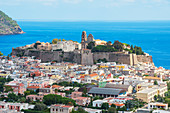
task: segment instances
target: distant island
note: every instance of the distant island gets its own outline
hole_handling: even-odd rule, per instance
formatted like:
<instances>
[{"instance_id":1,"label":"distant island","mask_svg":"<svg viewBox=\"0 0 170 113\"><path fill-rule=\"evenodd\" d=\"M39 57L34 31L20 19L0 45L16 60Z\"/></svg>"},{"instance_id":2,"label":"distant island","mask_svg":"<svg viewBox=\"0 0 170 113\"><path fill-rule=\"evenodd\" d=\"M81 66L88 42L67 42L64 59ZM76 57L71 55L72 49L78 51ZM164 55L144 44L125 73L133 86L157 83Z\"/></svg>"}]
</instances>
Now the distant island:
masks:
<instances>
[{"instance_id":1,"label":"distant island","mask_svg":"<svg viewBox=\"0 0 170 113\"><path fill-rule=\"evenodd\" d=\"M24 33L22 29L20 27L15 20L11 20L13 19L11 18L3 12L1 10L0 12L0 35L9 35L16 34L20 34Z\"/></svg>"}]
</instances>

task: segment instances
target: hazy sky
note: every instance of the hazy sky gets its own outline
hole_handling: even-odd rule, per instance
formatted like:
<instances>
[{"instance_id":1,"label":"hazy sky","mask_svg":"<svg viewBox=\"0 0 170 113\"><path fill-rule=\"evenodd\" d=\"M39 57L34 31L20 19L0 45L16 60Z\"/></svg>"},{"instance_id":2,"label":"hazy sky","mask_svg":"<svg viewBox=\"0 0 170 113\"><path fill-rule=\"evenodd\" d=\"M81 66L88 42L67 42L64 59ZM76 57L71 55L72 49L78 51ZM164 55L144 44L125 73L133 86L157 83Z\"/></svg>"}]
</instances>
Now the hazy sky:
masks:
<instances>
[{"instance_id":1,"label":"hazy sky","mask_svg":"<svg viewBox=\"0 0 170 113\"><path fill-rule=\"evenodd\" d=\"M170 0L0 0L0 10L4 11L7 14L11 17L16 20L55 20L72 21L95 20L102 21L106 20L112 21L116 20L120 21L127 20L170 20Z\"/></svg>"}]
</instances>

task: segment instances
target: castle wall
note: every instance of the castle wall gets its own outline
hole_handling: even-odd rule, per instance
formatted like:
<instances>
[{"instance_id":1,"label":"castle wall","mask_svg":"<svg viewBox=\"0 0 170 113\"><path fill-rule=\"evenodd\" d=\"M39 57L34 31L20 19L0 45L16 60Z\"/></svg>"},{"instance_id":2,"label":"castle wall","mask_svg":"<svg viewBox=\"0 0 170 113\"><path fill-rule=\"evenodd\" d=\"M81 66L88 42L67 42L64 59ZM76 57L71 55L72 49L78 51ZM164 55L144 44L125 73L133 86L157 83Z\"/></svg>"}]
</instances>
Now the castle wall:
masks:
<instances>
[{"instance_id":1,"label":"castle wall","mask_svg":"<svg viewBox=\"0 0 170 113\"><path fill-rule=\"evenodd\" d=\"M132 55L132 59L133 65L136 65L138 63L137 56L136 54L130 54Z\"/></svg>"},{"instance_id":2,"label":"castle wall","mask_svg":"<svg viewBox=\"0 0 170 113\"><path fill-rule=\"evenodd\" d=\"M139 55L136 55L137 57L138 62L146 62L153 63L152 58L152 56Z\"/></svg>"},{"instance_id":3,"label":"castle wall","mask_svg":"<svg viewBox=\"0 0 170 113\"><path fill-rule=\"evenodd\" d=\"M96 63L98 61L96 60L103 59L105 58L108 62L109 60L109 54L111 53L107 52L94 52L93 54L93 58Z\"/></svg>"},{"instance_id":4,"label":"castle wall","mask_svg":"<svg viewBox=\"0 0 170 113\"><path fill-rule=\"evenodd\" d=\"M129 54L118 53L114 52L96 52L94 53L93 54L93 58L96 63L97 61L97 60L106 58L105 59L110 62L115 62L127 64L131 65L134 63L131 63L132 59L132 56L131 59Z\"/></svg>"},{"instance_id":5,"label":"castle wall","mask_svg":"<svg viewBox=\"0 0 170 113\"><path fill-rule=\"evenodd\" d=\"M109 56L109 61L112 62L118 62L118 63L131 65L130 61L131 63L130 55L129 54L117 53L110 53Z\"/></svg>"},{"instance_id":6,"label":"castle wall","mask_svg":"<svg viewBox=\"0 0 170 113\"><path fill-rule=\"evenodd\" d=\"M73 63L74 62L80 64L81 64L81 54L79 53L74 53Z\"/></svg>"},{"instance_id":7,"label":"castle wall","mask_svg":"<svg viewBox=\"0 0 170 113\"><path fill-rule=\"evenodd\" d=\"M40 58L40 51L38 50L26 50L24 54L26 56L34 56L38 58Z\"/></svg>"},{"instance_id":8,"label":"castle wall","mask_svg":"<svg viewBox=\"0 0 170 113\"><path fill-rule=\"evenodd\" d=\"M83 50L80 54L80 51L67 52L57 51L45 51L33 50L17 48L15 50L13 47L12 53L13 55L20 56L34 56L41 59L43 63L44 62L48 62L52 61L63 62L61 61L70 62L74 62L80 64L87 65L91 65L95 62L100 59L105 59L110 62L117 62L123 64L134 65L138 63L139 62L148 62L153 63L152 58L152 56L139 55L133 54L126 54L118 52L97 52L91 53L91 51L89 50Z\"/></svg>"},{"instance_id":9,"label":"castle wall","mask_svg":"<svg viewBox=\"0 0 170 113\"><path fill-rule=\"evenodd\" d=\"M68 62L73 62L74 56L74 52L64 52L64 54L63 61Z\"/></svg>"},{"instance_id":10,"label":"castle wall","mask_svg":"<svg viewBox=\"0 0 170 113\"><path fill-rule=\"evenodd\" d=\"M83 52L82 50L81 57L81 64L84 65L93 65L94 64L93 59L93 53L91 53L91 50L84 50Z\"/></svg>"},{"instance_id":11,"label":"castle wall","mask_svg":"<svg viewBox=\"0 0 170 113\"><path fill-rule=\"evenodd\" d=\"M61 62L63 58L63 56L62 58L63 54L62 51L56 51L50 52L52 51L41 51L40 54L40 58L42 61L43 62L48 62L52 61Z\"/></svg>"}]
</instances>

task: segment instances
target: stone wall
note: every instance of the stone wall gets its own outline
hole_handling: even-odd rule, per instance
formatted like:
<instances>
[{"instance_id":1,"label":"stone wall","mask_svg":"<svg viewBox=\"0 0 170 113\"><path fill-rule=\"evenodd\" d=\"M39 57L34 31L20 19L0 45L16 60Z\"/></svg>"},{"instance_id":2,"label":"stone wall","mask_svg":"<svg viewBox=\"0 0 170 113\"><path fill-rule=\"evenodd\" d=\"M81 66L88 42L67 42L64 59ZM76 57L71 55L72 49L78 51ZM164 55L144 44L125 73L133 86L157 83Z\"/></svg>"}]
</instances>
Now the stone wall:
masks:
<instances>
[{"instance_id":1,"label":"stone wall","mask_svg":"<svg viewBox=\"0 0 170 113\"><path fill-rule=\"evenodd\" d=\"M93 65L94 64L93 59L93 53L91 53L91 50L83 50L81 54L81 64L84 65Z\"/></svg>"},{"instance_id":2,"label":"stone wall","mask_svg":"<svg viewBox=\"0 0 170 113\"><path fill-rule=\"evenodd\" d=\"M52 61L61 62L63 58L63 54L62 51L52 51L54 52L48 51L41 51L40 53L40 57L39 57L42 61L43 62L48 62Z\"/></svg>"},{"instance_id":3,"label":"stone wall","mask_svg":"<svg viewBox=\"0 0 170 113\"><path fill-rule=\"evenodd\" d=\"M117 52L96 52L94 53L93 54L93 58L96 63L97 61L97 60L106 58L105 59L110 62L116 62L121 63L124 64L122 63L132 65L131 60L132 62L132 56L130 60L130 56L131 55Z\"/></svg>"},{"instance_id":4,"label":"stone wall","mask_svg":"<svg viewBox=\"0 0 170 113\"><path fill-rule=\"evenodd\" d=\"M130 61L131 63L130 56L129 54L117 53L110 53L109 57L109 61L113 62L117 62L121 64L127 64L131 65Z\"/></svg>"},{"instance_id":5,"label":"stone wall","mask_svg":"<svg viewBox=\"0 0 170 113\"><path fill-rule=\"evenodd\" d=\"M108 52L94 52L93 54L93 58L96 63L98 61L96 60L103 59L105 58L108 62L110 59L109 58L109 54L111 53Z\"/></svg>"},{"instance_id":6,"label":"stone wall","mask_svg":"<svg viewBox=\"0 0 170 113\"><path fill-rule=\"evenodd\" d=\"M148 62L153 63L152 56L139 55L136 55L137 57L138 62Z\"/></svg>"},{"instance_id":7,"label":"stone wall","mask_svg":"<svg viewBox=\"0 0 170 113\"><path fill-rule=\"evenodd\" d=\"M80 64L81 64L81 53L74 53L73 63L74 62Z\"/></svg>"},{"instance_id":8,"label":"stone wall","mask_svg":"<svg viewBox=\"0 0 170 113\"><path fill-rule=\"evenodd\" d=\"M152 58L152 56L139 55L133 54L126 54L119 52L99 52L91 53L91 51L89 50L84 50L80 52L80 51L67 52L57 51L43 51L33 50L19 49L21 48L14 49L13 47L12 54L18 56L18 55L31 56L36 56L36 57L41 59L43 63L44 62L55 61L60 62L64 61L65 62L74 62L80 64L87 65L91 65L95 62L100 59L105 59L110 62L117 62L123 64L134 65L138 63L139 62L148 62L153 63Z\"/></svg>"}]
</instances>

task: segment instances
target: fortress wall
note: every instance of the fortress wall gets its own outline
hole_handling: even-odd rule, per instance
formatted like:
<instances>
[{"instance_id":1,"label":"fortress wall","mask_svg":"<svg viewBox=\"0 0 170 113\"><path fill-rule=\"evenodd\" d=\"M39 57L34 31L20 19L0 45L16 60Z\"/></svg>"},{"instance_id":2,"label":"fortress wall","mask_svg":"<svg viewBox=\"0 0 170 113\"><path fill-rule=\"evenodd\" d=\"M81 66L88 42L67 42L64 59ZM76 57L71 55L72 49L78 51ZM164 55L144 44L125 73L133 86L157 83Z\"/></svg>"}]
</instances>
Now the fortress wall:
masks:
<instances>
[{"instance_id":1,"label":"fortress wall","mask_svg":"<svg viewBox=\"0 0 170 113\"><path fill-rule=\"evenodd\" d=\"M82 53L81 58L81 64L84 65L93 65L94 64L93 59L93 53L90 52L92 51L86 51Z\"/></svg>"},{"instance_id":2,"label":"fortress wall","mask_svg":"<svg viewBox=\"0 0 170 113\"><path fill-rule=\"evenodd\" d=\"M139 55L136 55L137 57L138 62L146 62L153 63L152 58L152 56Z\"/></svg>"},{"instance_id":3,"label":"fortress wall","mask_svg":"<svg viewBox=\"0 0 170 113\"><path fill-rule=\"evenodd\" d=\"M118 53L112 52L95 52L94 54L93 52L93 57L94 61L97 61L98 59L102 59L106 58L107 61L112 62L124 63L125 64L133 65L132 60L132 56L131 58L129 54Z\"/></svg>"},{"instance_id":4,"label":"fortress wall","mask_svg":"<svg viewBox=\"0 0 170 113\"><path fill-rule=\"evenodd\" d=\"M104 59L105 57L107 61L112 62L116 62L125 64L134 65L138 63L139 62L148 62L153 63L152 58L152 56L139 55L133 54L128 54L112 52L98 52L92 53L88 50L82 51L81 53L77 52L64 52L64 53L61 51L44 51L34 50L30 50L19 48L14 49L13 47L12 52L12 54L18 56L36 56L36 57L41 59L43 63L44 62L52 61L54 60L58 62L66 61L67 62L74 62L80 64L87 65L91 65L99 59Z\"/></svg>"},{"instance_id":5,"label":"fortress wall","mask_svg":"<svg viewBox=\"0 0 170 113\"><path fill-rule=\"evenodd\" d=\"M74 62L80 64L81 64L81 54L79 53L74 53L73 63Z\"/></svg>"},{"instance_id":6,"label":"fortress wall","mask_svg":"<svg viewBox=\"0 0 170 113\"><path fill-rule=\"evenodd\" d=\"M28 50L26 51L25 51L24 55L27 56L34 56L38 58L40 58L40 51L36 50Z\"/></svg>"},{"instance_id":7,"label":"fortress wall","mask_svg":"<svg viewBox=\"0 0 170 113\"><path fill-rule=\"evenodd\" d=\"M109 57L109 61L112 62L118 62L118 63L131 65L131 61L130 56L129 54L117 53L110 53Z\"/></svg>"},{"instance_id":8,"label":"fortress wall","mask_svg":"<svg viewBox=\"0 0 170 113\"><path fill-rule=\"evenodd\" d=\"M107 61L109 61L109 54L111 53L107 52L94 52L93 55L93 59L96 63L97 61L97 60L106 58Z\"/></svg>"},{"instance_id":9,"label":"fortress wall","mask_svg":"<svg viewBox=\"0 0 170 113\"><path fill-rule=\"evenodd\" d=\"M132 54L133 59L132 57L133 63L133 65L136 65L138 63L137 56L136 54Z\"/></svg>"},{"instance_id":10,"label":"fortress wall","mask_svg":"<svg viewBox=\"0 0 170 113\"><path fill-rule=\"evenodd\" d=\"M13 47L12 51L12 55L18 56L19 55L24 55L25 51L24 49L14 49Z\"/></svg>"},{"instance_id":11,"label":"fortress wall","mask_svg":"<svg viewBox=\"0 0 170 113\"><path fill-rule=\"evenodd\" d=\"M48 51L41 51L40 54L40 58L42 61L43 62L47 62L54 61L54 60L58 62L61 62L62 60L62 51L52 51L54 52Z\"/></svg>"},{"instance_id":12,"label":"fortress wall","mask_svg":"<svg viewBox=\"0 0 170 113\"><path fill-rule=\"evenodd\" d=\"M63 61L69 62L73 62L74 56L74 52L64 52Z\"/></svg>"}]
</instances>

